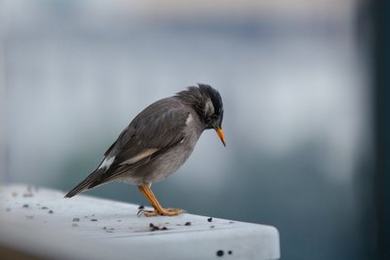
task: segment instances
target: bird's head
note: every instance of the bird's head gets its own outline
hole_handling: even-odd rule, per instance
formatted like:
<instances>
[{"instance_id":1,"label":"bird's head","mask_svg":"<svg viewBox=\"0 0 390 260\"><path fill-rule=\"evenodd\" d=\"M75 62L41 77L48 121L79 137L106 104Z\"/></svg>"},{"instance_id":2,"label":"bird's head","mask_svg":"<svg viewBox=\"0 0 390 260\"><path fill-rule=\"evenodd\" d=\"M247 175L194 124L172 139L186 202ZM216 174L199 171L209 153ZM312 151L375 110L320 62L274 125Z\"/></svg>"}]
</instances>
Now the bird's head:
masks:
<instances>
[{"instance_id":1,"label":"bird's head","mask_svg":"<svg viewBox=\"0 0 390 260\"><path fill-rule=\"evenodd\" d=\"M205 84L198 84L198 86L192 86L185 90L180 92L175 95L186 103L192 106L199 116L200 119L203 124L205 129L214 129L217 133L223 144L226 146L224 137L224 133L222 129L223 113L224 113L222 99L218 91L210 86Z\"/></svg>"}]
</instances>

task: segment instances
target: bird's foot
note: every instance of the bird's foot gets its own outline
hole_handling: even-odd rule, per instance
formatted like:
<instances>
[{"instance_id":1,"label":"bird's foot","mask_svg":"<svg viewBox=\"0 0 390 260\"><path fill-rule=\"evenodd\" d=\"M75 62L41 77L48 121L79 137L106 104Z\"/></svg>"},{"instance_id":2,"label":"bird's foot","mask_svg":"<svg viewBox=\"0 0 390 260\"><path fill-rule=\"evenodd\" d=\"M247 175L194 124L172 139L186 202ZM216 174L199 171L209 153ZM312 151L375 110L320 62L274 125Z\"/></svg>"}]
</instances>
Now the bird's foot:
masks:
<instances>
[{"instance_id":1,"label":"bird's foot","mask_svg":"<svg viewBox=\"0 0 390 260\"><path fill-rule=\"evenodd\" d=\"M173 208L163 208L160 210L140 210L137 215L143 215L147 217L162 216L176 216L184 213L185 212L183 209Z\"/></svg>"}]
</instances>

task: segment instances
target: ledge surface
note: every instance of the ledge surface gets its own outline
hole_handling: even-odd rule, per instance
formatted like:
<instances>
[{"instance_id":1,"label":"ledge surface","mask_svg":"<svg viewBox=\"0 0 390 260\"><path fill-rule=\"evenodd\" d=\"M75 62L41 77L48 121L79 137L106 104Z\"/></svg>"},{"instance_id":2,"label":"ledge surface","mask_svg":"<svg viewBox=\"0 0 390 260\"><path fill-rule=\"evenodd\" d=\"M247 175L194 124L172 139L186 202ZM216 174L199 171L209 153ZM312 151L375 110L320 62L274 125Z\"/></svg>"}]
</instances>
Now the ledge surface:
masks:
<instances>
[{"instance_id":1,"label":"ledge surface","mask_svg":"<svg viewBox=\"0 0 390 260\"><path fill-rule=\"evenodd\" d=\"M32 187L24 185L11 185L0 187L0 245L19 251L32 256L62 259L159 259L280 259L279 236L277 229L271 226L261 225L195 215L186 214L176 217L151 217L137 216L138 205L90 197L83 195L70 199L63 199L64 193L54 190Z\"/></svg>"}]
</instances>

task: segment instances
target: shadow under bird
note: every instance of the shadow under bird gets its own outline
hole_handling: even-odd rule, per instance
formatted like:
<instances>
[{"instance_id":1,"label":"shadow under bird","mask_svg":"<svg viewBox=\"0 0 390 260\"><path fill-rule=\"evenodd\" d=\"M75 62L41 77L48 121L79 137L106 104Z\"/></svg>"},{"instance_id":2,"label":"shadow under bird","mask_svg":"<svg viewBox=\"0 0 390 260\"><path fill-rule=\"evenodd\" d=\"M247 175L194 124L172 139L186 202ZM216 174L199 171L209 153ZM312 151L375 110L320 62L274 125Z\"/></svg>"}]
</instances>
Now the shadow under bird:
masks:
<instances>
[{"instance_id":1,"label":"shadow under bird","mask_svg":"<svg viewBox=\"0 0 390 260\"><path fill-rule=\"evenodd\" d=\"M185 212L181 209L171 208L163 208L151 190L152 183L160 181L176 171L189 157L203 131L207 129L214 129L225 146L225 141L222 129L223 107L222 99L218 91L208 85L198 84L178 93L174 96L159 100L142 110L121 133L118 138L108 149L104 154L104 158L96 169L84 180L64 196L69 199L79 193L113 181L121 181L138 186L139 191L145 196L155 210L143 212L145 216L175 216Z\"/></svg>"}]
</instances>

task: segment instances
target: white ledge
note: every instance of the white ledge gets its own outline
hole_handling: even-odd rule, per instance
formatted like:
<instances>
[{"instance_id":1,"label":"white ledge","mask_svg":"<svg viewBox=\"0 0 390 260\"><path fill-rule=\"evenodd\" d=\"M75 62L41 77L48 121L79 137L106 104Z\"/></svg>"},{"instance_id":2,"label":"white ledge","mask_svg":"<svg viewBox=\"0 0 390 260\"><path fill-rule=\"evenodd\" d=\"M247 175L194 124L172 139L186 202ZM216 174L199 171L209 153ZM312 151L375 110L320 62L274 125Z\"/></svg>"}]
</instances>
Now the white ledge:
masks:
<instances>
[{"instance_id":1,"label":"white ledge","mask_svg":"<svg viewBox=\"0 0 390 260\"><path fill-rule=\"evenodd\" d=\"M124 203L81 195L71 199L63 199L64 193L48 189L29 187L21 185L0 186L0 246L13 249L28 255L47 258L64 259L179 259L280 259L279 234L275 227L214 218L209 222L209 217L187 214L176 217L156 217L150 218L137 216L138 205ZM151 231L150 222L161 230Z\"/></svg>"}]
</instances>

